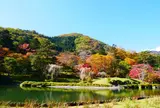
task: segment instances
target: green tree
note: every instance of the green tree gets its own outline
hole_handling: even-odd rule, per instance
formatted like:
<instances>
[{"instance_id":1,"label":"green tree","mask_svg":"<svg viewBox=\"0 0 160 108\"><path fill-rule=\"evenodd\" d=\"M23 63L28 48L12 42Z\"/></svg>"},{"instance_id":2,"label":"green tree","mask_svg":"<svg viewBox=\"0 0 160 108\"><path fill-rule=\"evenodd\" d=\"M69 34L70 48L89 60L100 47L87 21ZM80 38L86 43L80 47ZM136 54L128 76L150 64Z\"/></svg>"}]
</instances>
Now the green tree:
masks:
<instances>
[{"instance_id":1,"label":"green tree","mask_svg":"<svg viewBox=\"0 0 160 108\"><path fill-rule=\"evenodd\" d=\"M124 61L120 61L119 64L119 69L118 73L119 71L118 76L121 77L126 77L128 75L129 71L131 68L131 67L128 63Z\"/></svg>"},{"instance_id":2,"label":"green tree","mask_svg":"<svg viewBox=\"0 0 160 108\"><path fill-rule=\"evenodd\" d=\"M6 47L12 49L13 47L13 41L11 39L11 35L10 35L8 30L2 29L4 30L0 30L0 46Z\"/></svg>"},{"instance_id":3,"label":"green tree","mask_svg":"<svg viewBox=\"0 0 160 108\"><path fill-rule=\"evenodd\" d=\"M156 56L155 55L150 53L151 52L145 51L141 52L138 54L138 63L150 64L152 66L156 66Z\"/></svg>"},{"instance_id":4,"label":"green tree","mask_svg":"<svg viewBox=\"0 0 160 108\"><path fill-rule=\"evenodd\" d=\"M156 58L156 62L155 69L158 70L160 69L160 55L157 55Z\"/></svg>"},{"instance_id":5,"label":"green tree","mask_svg":"<svg viewBox=\"0 0 160 108\"><path fill-rule=\"evenodd\" d=\"M40 41L41 45L40 48L41 49L37 50L36 54L32 55L31 58L31 64L33 69L37 72L39 73L35 73L38 75L43 77L40 78L44 78L44 75L43 75L46 69L47 65L55 62L54 52L52 51L53 45L49 40L45 39L44 39Z\"/></svg>"},{"instance_id":6,"label":"green tree","mask_svg":"<svg viewBox=\"0 0 160 108\"><path fill-rule=\"evenodd\" d=\"M17 62L15 58L11 57L5 57L4 59L4 63L3 64L9 76L11 73L16 73L17 66Z\"/></svg>"},{"instance_id":7,"label":"green tree","mask_svg":"<svg viewBox=\"0 0 160 108\"><path fill-rule=\"evenodd\" d=\"M39 49L40 45L40 41L39 43L38 39L35 38L31 40L30 43L30 48L33 49Z\"/></svg>"}]
</instances>

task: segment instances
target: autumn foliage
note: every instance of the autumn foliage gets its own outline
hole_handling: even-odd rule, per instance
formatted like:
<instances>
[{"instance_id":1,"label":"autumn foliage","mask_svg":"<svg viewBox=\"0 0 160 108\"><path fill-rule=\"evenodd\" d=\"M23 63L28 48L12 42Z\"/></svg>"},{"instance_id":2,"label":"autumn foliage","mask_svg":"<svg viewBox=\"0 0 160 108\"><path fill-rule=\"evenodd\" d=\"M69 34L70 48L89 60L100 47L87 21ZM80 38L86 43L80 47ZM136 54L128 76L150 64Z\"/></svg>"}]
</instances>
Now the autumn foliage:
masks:
<instances>
[{"instance_id":1,"label":"autumn foliage","mask_svg":"<svg viewBox=\"0 0 160 108\"><path fill-rule=\"evenodd\" d=\"M0 48L0 57L4 57L6 55L10 53L9 50L9 48L2 47L4 48Z\"/></svg>"},{"instance_id":2,"label":"autumn foliage","mask_svg":"<svg viewBox=\"0 0 160 108\"><path fill-rule=\"evenodd\" d=\"M41 77L48 64L57 64L70 69L72 72L73 76L77 77L82 69L84 73L88 74L81 74L89 77L88 73L93 73L94 77L97 77L98 73L102 73L109 77L122 77L122 78L130 76L130 77L136 79L140 79L149 82L160 82L160 55L151 53L150 51L143 51L138 53L133 51L128 51L115 45L111 46L82 34L76 33L65 34L60 36L50 37L40 34L34 31L25 30L8 28L4 28L0 27L0 72L6 73L12 70L13 71L9 73L22 74L26 73L28 74L35 75ZM65 72L69 72L66 69Z\"/></svg>"},{"instance_id":3,"label":"autumn foliage","mask_svg":"<svg viewBox=\"0 0 160 108\"><path fill-rule=\"evenodd\" d=\"M152 67L150 65L146 64L139 64L137 65L133 65L131 70L129 74L130 77L133 78L143 80L149 82L153 82L157 80L160 80L160 77L159 72L154 71Z\"/></svg>"},{"instance_id":4,"label":"autumn foliage","mask_svg":"<svg viewBox=\"0 0 160 108\"><path fill-rule=\"evenodd\" d=\"M137 62L133 59L127 57L126 59L125 57L125 62L126 62L130 65L135 65L136 63Z\"/></svg>"},{"instance_id":5,"label":"autumn foliage","mask_svg":"<svg viewBox=\"0 0 160 108\"><path fill-rule=\"evenodd\" d=\"M153 72L153 68L149 65L145 64L140 64L136 65L133 65L131 70L129 74L130 77L133 78L137 78L138 79L139 78L141 73L144 72L146 73Z\"/></svg>"},{"instance_id":6,"label":"autumn foliage","mask_svg":"<svg viewBox=\"0 0 160 108\"><path fill-rule=\"evenodd\" d=\"M73 68L76 64L77 66L80 61L80 58L72 53L61 53L55 58L57 58L57 62L61 64L61 65L65 65Z\"/></svg>"},{"instance_id":7,"label":"autumn foliage","mask_svg":"<svg viewBox=\"0 0 160 108\"><path fill-rule=\"evenodd\" d=\"M112 56L108 55L107 55L93 54L95 55L91 55L86 61L86 63L87 63L91 66L93 71L96 73L100 71L107 71L107 68L108 70L111 66L111 64L114 58Z\"/></svg>"}]
</instances>

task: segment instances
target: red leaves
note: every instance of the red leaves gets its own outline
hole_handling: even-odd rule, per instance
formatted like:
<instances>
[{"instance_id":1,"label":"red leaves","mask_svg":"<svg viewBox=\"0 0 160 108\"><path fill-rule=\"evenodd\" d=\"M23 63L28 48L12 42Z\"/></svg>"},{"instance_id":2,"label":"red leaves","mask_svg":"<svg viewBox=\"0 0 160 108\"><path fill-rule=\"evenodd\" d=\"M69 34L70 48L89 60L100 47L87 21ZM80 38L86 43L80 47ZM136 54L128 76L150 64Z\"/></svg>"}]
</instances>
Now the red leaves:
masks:
<instances>
[{"instance_id":1,"label":"red leaves","mask_svg":"<svg viewBox=\"0 0 160 108\"><path fill-rule=\"evenodd\" d=\"M81 66L84 68L90 68L90 65L86 63Z\"/></svg>"},{"instance_id":2,"label":"red leaves","mask_svg":"<svg viewBox=\"0 0 160 108\"><path fill-rule=\"evenodd\" d=\"M139 64L137 65L133 65L131 70L129 74L130 77L133 78L137 78L138 79L142 71L143 72L147 72L145 73L152 72L153 72L153 68L149 65L145 64Z\"/></svg>"},{"instance_id":3,"label":"red leaves","mask_svg":"<svg viewBox=\"0 0 160 108\"><path fill-rule=\"evenodd\" d=\"M18 46L19 48L20 49L28 51L31 49L29 47L30 45L26 43L23 44L21 44Z\"/></svg>"},{"instance_id":4,"label":"red leaves","mask_svg":"<svg viewBox=\"0 0 160 108\"><path fill-rule=\"evenodd\" d=\"M130 77L133 78L138 79L142 77L144 74L144 80L151 83L152 82L159 80L160 80L160 72L158 72L154 71L152 67L150 65L146 64L139 64L137 65L133 65L131 70L129 74Z\"/></svg>"},{"instance_id":5,"label":"red leaves","mask_svg":"<svg viewBox=\"0 0 160 108\"><path fill-rule=\"evenodd\" d=\"M138 77L140 73L140 69L136 68L134 68L130 71L129 76L132 78L138 78Z\"/></svg>"}]
</instances>

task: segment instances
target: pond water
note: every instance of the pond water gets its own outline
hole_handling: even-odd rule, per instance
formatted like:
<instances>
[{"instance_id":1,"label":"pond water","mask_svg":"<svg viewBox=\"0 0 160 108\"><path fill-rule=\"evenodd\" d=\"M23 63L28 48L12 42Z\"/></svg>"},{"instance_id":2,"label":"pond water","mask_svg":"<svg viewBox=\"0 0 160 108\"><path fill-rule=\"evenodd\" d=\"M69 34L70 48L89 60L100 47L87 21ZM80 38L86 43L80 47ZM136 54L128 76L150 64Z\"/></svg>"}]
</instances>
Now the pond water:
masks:
<instances>
[{"instance_id":1,"label":"pond water","mask_svg":"<svg viewBox=\"0 0 160 108\"><path fill-rule=\"evenodd\" d=\"M28 99L29 100L36 100L39 102L55 101L56 102L65 102L80 101L105 100L117 98L130 97L147 96L160 95L160 90L123 90L119 91L105 90L73 90L55 89L50 89L52 88L44 89L30 89L25 88L23 89L19 87L13 86L9 87L0 87L0 101L8 101L19 102L23 102Z\"/></svg>"}]
</instances>

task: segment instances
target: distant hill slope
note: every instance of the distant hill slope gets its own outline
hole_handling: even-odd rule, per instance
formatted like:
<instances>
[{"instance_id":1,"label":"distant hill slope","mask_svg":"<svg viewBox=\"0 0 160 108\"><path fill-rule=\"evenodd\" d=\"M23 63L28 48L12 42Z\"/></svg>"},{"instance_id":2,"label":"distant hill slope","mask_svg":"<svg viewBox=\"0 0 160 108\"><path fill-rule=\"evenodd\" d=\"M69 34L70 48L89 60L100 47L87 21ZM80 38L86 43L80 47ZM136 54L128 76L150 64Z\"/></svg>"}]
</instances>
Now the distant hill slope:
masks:
<instances>
[{"instance_id":1,"label":"distant hill slope","mask_svg":"<svg viewBox=\"0 0 160 108\"><path fill-rule=\"evenodd\" d=\"M92 52L90 53L98 53L103 54L107 53L108 49L109 51L110 46L104 43L94 39L88 36L82 34L76 33L72 33L68 34L64 34L59 36L52 37L51 40L54 44L55 42L56 47L58 51L69 51L73 52L71 51L75 52L88 51L88 50Z\"/></svg>"},{"instance_id":2,"label":"distant hill slope","mask_svg":"<svg viewBox=\"0 0 160 108\"><path fill-rule=\"evenodd\" d=\"M110 46L104 43L94 39L88 36L78 33L73 33L58 35L60 36L49 37L42 34L40 34L33 30L26 30L10 28L6 28L0 27L0 46L7 47L11 49L16 51L17 47L22 44L26 43L29 44L32 49L38 49L39 47L39 46L43 40L43 39L47 39L52 42L55 46L54 49L55 49L59 52L74 52L78 53L82 51L88 51L92 53L92 54L96 53L105 54L107 53L110 47Z\"/></svg>"},{"instance_id":3,"label":"distant hill slope","mask_svg":"<svg viewBox=\"0 0 160 108\"><path fill-rule=\"evenodd\" d=\"M160 51L148 51L152 54L160 54Z\"/></svg>"}]
</instances>

